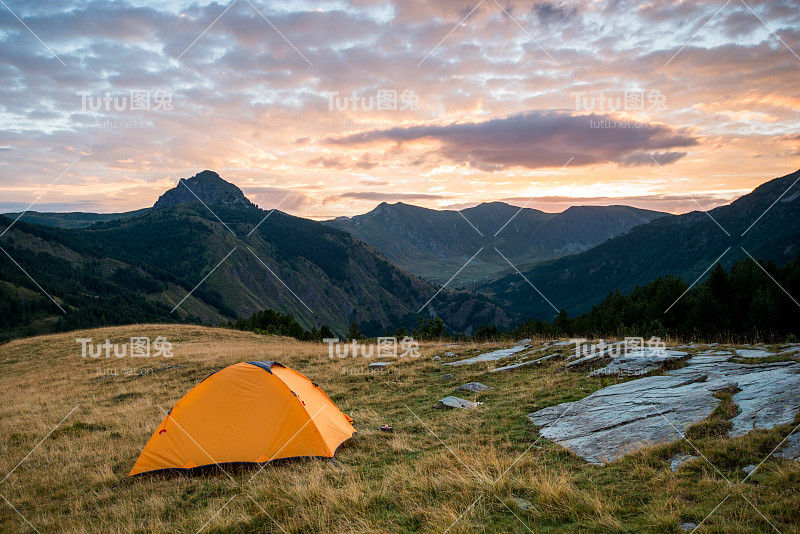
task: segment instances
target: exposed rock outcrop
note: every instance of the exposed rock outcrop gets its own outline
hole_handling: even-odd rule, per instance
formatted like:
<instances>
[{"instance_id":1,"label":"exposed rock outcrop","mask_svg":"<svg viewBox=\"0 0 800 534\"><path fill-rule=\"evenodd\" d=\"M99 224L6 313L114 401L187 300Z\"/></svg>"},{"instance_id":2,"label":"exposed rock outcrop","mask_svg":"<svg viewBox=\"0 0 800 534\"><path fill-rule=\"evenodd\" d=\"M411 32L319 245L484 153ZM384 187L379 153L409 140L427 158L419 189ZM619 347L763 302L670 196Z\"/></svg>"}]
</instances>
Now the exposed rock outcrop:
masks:
<instances>
[{"instance_id":1,"label":"exposed rock outcrop","mask_svg":"<svg viewBox=\"0 0 800 534\"><path fill-rule=\"evenodd\" d=\"M600 464L611 462L644 445L672 442L679 439L688 427L707 418L720 402L715 393L723 390L736 391L733 397L741 412L732 419L731 436L740 436L756 428L770 428L792 422L800 407L800 363L792 361L763 364L740 364L727 361L728 355L705 354L688 359L686 367L657 376L646 377L606 387L579 401L557 405L529 414L532 423L543 427L540 431L542 436L558 443L590 462Z\"/></svg>"}]
</instances>

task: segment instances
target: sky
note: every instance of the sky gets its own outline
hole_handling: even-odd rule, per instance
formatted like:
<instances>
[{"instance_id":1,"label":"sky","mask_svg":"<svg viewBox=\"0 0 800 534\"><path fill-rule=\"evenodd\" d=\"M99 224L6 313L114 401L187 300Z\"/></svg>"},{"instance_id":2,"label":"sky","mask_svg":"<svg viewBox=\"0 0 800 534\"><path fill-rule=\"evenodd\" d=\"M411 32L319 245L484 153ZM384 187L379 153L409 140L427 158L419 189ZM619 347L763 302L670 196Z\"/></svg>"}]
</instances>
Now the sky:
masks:
<instances>
[{"instance_id":1,"label":"sky","mask_svg":"<svg viewBox=\"0 0 800 534\"><path fill-rule=\"evenodd\" d=\"M457 209L496 200L556 213L571 205L624 204L678 214L725 204L769 180L800 169L800 10L794 0L658 1L349 0L273 2L238 0L232 2L29 0L2 0L0 14L0 212L31 210L119 212L151 206L162 192L204 169L215 170L261 207L317 219L368 212L381 202L403 202L438 209Z\"/></svg>"}]
</instances>

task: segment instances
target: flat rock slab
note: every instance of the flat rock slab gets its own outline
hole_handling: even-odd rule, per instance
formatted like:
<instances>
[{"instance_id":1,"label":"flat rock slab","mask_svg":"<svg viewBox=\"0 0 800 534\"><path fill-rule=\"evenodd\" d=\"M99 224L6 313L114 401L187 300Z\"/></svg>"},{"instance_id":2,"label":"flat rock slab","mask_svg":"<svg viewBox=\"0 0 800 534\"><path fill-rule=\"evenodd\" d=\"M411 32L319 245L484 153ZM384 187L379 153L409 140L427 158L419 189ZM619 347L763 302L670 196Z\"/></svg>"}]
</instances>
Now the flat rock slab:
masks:
<instances>
[{"instance_id":1,"label":"flat rock slab","mask_svg":"<svg viewBox=\"0 0 800 534\"><path fill-rule=\"evenodd\" d=\"M475 364L475 363L496 361L510 357L531 347L525 344L521 344L505 349L496 350L462 360L446 363L443 365L451 365L455 366Z\"/></svg>"},{"instance_id":2,"label":"flat rock slab","mask_svg":"<svg viewBox=\"0 0 800 534\"><path fill-rule=\"evenodd\" d=\"M440 400L439 404L444 407L464 409L473 409L483 404L482 403L478 403L463 399L453 396L449 396Z\"/></svg>"},{"instance_id":3,"label":"flat rock slab","mask_svg":"<svg viewBox=\"0 0 800 534\"><path fill-rule=\"evenodd\" d=\"M688 427L708 416L721 401L707 391L706 377L698 375L692 378L668 375L647 377L607 387L579 401L559 405L528 414L534 424L545 427L540 430L540 436L560 444L591 463L601 465L613 461L642 446L678 440Z\"/></svg>"},{"instance_id":4,"label":"flat rock slab","mask_svg":"<svg viewBox=\"0 0 800 534\"><path fill-rule=\"evenodd\" d=\"M740 409L740 413L732 419L733 427L729 434L733 436L741 436L757 428L771 429L779 425L792 423L800 407L800 364L793 362L778 362L773 364L753 365L742 365L746 368L737 376L733 376L741 390L732 397ZM737 364L726 364L733 366Z\"/></svg>"},{"instance_id":5,"label":"flat rock slab","mask_svg":"<svg viewBox=\"0 0 800 534\"><path fill-rule=\"evenodd\" d=\"M768 364L739 364L690 358L686 367L668 372L663 375L646 377L606 387L579 401L554 406L529 414L530 420L541 428L540 435L560 444L591 463L604 464L618 459L641 446L671 442L679 439L688 427L706 418L721 402L713 393L736 383L741 390L732 396L741 412L733 418L731 436L740 436L756 428L772 428L778 425L791 423L800 407L800 362L779 362Z\"/></svg>"},{"instance_id":6,"label":"flat rock slab","mask_svg":"<svg viewBox=\"0 0 800 534\"><path fill-rule=\"evenodd\" d=\"M617 343L610 344L603 350L599 350L587 354L582 351L585 349L576 350L576 353L569 356L568 359L571 360L565 367L577 367L602 360L612 359L622 355L624 344L622 341Z\"/></svg>"},{"instance_id":7,"label":"flat rock slab","mask_svg":"<svg viewBox=\"0 0 800 534\"><path fill-rule=\"evenodd\" d=\"M589 376L640 376L659 369L664 364L668 362L680 360L687 356L689 353L672 350L642 349L644 350L634 351L615 358L612 362L605 367L591 372Z\"/></svg>"},{"instance_id":8,"label":"flat rock slab","mask_svg":"<svg viewBox=\"0 0 800 534\"><path fill-rule=\"evenodd\" d=\"M776 452L774 456L781 458L793 460L800 460L800 433L796 432L788 437L780 451Z\"/></svg>"},{"instance_id":9,"label":"flat rock slab","mask_svg":"<svg viewBox=\"0 0 800 534\"><path fill-rule=\"evenodd\" d=\"M496 373L494 372L501 372L510 371L533 364L540 363L538 360L531 360L533 361L528 361L492 369L488 372Z\"/></svg>"},{"instance_id":10,"label":"flat rock slab","mask_svg":"<svg viewBox=\"0 0 800 534\"><path fill-rule=\"evenodd\" d=\"M689 365L698 364L721 363L727 362L732 356L732 352L726 355L722 354L710 353L703 353L691 357L687 362Z\"/></svg>"},{"instance_id":11,"label":"flat rock slab","mask_svg":"<svg viewBox=\"0 0 800 534\"><path fill-rule=\"evenodd\" d=\"M390 363L392 362L375 362L368 365L368 368L384 368L392 364Z\"/></svg>"},{"instance_id":12,"label":"flat rock slab","mask_svg":"<svg viewBox=\"0 0 800 534\"><path fill-rule=\"evenodd\" d=\"M762 349L735 349L737 356L747 358L764 358L776 355L775 353Z\"/></svg>"},{"instance_id":13,"label":"flat rock slab","mask_svg":"<svg viewBox=\"0 0 800 534\"><path fill-rule=\"evenodd\" d=\"M536 359L492 369L488 371L493 373L498 372L512 371L516 369L531 365L539 365L553 358L563 356L558 352L540 357ZM531 354L551 347L544 347L546 348L532 351L526 354Z\"/></svg>"},{"instance_id":14,"label":"flat rock slab","mask_svg":"<svg viewBox=\"0 0 800 534\"><path fill-rule=\"evenodd\" d=\"M455 391L468 391L472 392L477 393L483 392L488 390L492 390L495 388L476 382L470 382L457 387Z\"/></svg>"}]
</instances>

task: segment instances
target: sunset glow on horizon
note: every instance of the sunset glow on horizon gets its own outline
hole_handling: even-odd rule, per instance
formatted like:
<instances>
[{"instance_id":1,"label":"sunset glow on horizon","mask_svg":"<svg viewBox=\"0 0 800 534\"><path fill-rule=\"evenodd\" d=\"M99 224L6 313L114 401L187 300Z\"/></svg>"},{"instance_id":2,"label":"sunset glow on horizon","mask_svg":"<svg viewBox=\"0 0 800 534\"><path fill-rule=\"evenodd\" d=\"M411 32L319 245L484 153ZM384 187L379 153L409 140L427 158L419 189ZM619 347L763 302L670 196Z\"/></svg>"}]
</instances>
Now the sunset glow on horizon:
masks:
<instances>
[{"instance_id":1,"label":"sunset glow on horizon","mask_svg":"<svg viewBox=\"0 0 800 534\"><path fill-rule=\"evenodd\" d=\"M764 182L800 169L800 56L800 12L794 2L622 2L572 1L454 2L351 0L311 2L132 2L47 0L40 2L9 1L0 10L0 68L5 82L0 90L0 213L24 210L49 211L121 212L150 207L167 188L205 169L214 170L261 207L316 219L361 214L384 202L402 202L435 209L459 209L494 200L556 213L572 205L627 205L677 214L726 204Z\"/></svg>"}]
</instances>

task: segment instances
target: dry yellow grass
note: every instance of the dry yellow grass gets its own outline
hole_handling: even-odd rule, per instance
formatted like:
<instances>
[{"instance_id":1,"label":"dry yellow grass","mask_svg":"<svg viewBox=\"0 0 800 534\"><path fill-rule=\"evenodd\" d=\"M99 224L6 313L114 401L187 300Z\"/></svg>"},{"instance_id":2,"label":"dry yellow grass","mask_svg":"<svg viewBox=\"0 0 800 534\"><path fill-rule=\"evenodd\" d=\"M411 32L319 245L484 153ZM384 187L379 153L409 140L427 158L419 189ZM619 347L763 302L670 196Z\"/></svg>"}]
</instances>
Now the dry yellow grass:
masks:
<instances>
[{"instance_id":1,"label":"dry yellow grass","mask_svg":"<svg viewBox=\"0 0 800 534\"><path fill-rule=\"evenodd\" d=\"M708 465L696 464L672 474L665 459L682 444L650 448L604 468L591 466L553 444L541 441L531 448L538 435L525 415L536 409L585 396L608 382L578 373L557 372L558 363L513 373L487 374L487 365L450 368L457 381L439 381L442 371L430 357L450 349L438 344L423 344L420 358L396 361L387 373L366 373L367 359L330 359L324 345L229 330L177 325L134 325L17 340L0 347L0 463L0 489L0 532L135 533L178 532L349 532L678 532L678 523L690 519L698 522L732 491ZM221 472L189 477L144 476L119 485L164 413L203 377L224 366L246 360L277 360L298 370L319 384L344 412L354 417L359 436L339 451L336 462L306 461L269 465L249 484L255 468L232 471L233 480ZM787 461L768 461L753 484L735 488L759 507L782 532L797 532L800 468ZM131 336L166 337L173 345L173 358L82 358L78 337L91 337L96 342L126 343ZM730 453L759 455L785 428L733 441L712 436L703 441L712 460L728 474L738 468ZM760 532L770 527L737 495L726 502L708 522L706 532ZM492 392L464 397L487 401L478 411L435 410L432 404L466 381L482 381L496 387ZM173 368L127 376L123 369L169 367ZM396 426L393 435L377 431L384 422ZM532 504L526 511L516 507L515 497ZM461 345L461 353L475 346Z\"/></svg>"}]
</instances>

